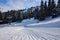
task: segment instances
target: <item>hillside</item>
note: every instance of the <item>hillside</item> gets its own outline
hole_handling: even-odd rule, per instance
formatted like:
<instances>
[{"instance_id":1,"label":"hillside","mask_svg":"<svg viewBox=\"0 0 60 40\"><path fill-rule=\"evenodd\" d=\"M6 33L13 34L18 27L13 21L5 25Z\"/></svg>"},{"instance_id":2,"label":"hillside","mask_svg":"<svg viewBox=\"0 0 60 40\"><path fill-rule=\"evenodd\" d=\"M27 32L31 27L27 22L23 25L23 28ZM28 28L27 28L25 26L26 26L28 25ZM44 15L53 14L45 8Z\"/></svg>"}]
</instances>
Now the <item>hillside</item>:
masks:
<instances>
[{"instance_id":1,"label":"hillside","mask_svg":"<svg viewBox=\"0 0 60 40\"><path fill-rule=\"evenodd\" d=\"M53 18L48 18L45 20L41 22L41 21L38 23L30 24L26 26L35 27L60 27L60 17L57 17L55 18L51 19Z\"/></svg>"}]
</instances>

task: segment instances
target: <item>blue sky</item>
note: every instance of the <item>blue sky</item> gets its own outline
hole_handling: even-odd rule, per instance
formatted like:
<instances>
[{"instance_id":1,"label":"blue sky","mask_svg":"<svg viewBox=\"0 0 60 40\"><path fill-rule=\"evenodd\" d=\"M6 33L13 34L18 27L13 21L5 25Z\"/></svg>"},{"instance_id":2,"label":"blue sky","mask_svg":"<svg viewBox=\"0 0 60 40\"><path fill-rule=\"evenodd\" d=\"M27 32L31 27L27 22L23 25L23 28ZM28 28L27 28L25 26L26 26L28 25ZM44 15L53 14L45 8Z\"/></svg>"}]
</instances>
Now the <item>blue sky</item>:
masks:
<instances>
[{"instance_id":1,"label":"blue sky","mask_svg":"<svg viewBox=\"0 0 60 40\"><path fill-rule=\"evenodd\" d=\"M19 9L30 8L30 7L40 5L40 2L41 0L0 0L0 10L2 10L4 11L13 9L18 10ZM47 0L42 0L44 1L49 1ZM57 2L57 0L54 1ZM2 8L3 9L1 9L1 8Z\"/></svg>"}]
</instances>

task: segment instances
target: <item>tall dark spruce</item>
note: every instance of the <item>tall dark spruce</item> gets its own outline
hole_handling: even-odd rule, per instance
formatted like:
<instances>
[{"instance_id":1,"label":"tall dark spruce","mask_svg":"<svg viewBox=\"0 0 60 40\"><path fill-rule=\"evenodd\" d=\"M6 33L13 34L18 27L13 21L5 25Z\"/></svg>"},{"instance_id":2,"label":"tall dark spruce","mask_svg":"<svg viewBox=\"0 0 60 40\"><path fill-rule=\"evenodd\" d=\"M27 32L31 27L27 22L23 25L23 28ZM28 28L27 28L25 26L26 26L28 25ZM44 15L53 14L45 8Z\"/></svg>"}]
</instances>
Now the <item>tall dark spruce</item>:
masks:
<instances>
[{"instance_id":1,"label":"tall dark spruce","mask_svg":"<svg viewBox=\"0 0 60 40\"><path fill-rule=\"evenodd\" d=\"M44 13L45 11L44 15L45 19L48 15L48 11L47 13L48 9L47 11L48 7L47 6L47 1L45 1L44 8Z\"/></svg>"},{"instance_id":2,"label":"tall dark spruce","mask_svg":"<svg viewBox=\"0 0 60 40\"><path fill-rule=\"evenodd\" d=\"M44 16L45 12L44 10L45 10L44 6L45 8L45 5L43 1L44 0L41 0L40 12L40 18L38 19L43 20L45 19L45 14Z\"/></svg>"},{"instance_id":3,"label":"tall dark spruce","mask_svg":"<svg viewBox=\"0 0 60 40\"><path fill-rule=\"evenodd\" d=\"M58 0L57 7L57 11L59 17L60 15L60 0Z\"/></svg>"},{"instance_id":4,"label":"tall dark spruce","mask_svg":"<svg viewBox=\"0 0 60 40\"><path fill-rule=\"evenodd\" d=\"M51 12L52 14L51 9L52 9L51 4L52 3L51 0L49 0L48 3L48 12L47 10L48 14L48 17L51 16Z\"/></svg>"},{"instance_id":5,"label":"tall dark spruce","mask_svg":"<svg viewBox=\"0 0 60 40\"><path fill-rule=\"evenodd\" d=\"M2 14L0 10L0 25L2 22Z\"/></svg>"}]
</instances>

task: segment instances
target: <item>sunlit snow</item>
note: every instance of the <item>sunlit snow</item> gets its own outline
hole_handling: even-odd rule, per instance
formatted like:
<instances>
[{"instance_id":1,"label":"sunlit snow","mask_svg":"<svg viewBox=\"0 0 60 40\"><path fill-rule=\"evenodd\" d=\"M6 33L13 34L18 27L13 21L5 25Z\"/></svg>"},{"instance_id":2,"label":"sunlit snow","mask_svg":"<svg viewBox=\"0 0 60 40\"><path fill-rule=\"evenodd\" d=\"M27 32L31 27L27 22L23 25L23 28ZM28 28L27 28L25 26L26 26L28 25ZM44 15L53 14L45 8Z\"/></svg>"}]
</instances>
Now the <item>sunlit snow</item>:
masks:
<instances>
[{"instance_id":1,"label":"sunlit snow","mask_svg":"<svg viewBox=\"0 0 60 40\"><path fill-rule=\"evenodd\" d=\"M25 20L24 20L20 23L14 22L16 23L6 24L0 25L0 40L60 40L60 31L59 33L60 29L60 17L58 17L56 18L47 20L41 21L36 20L33 18ZM38 24L38 22L39 22L39 23Z\"/></svg>"}]
</instances>

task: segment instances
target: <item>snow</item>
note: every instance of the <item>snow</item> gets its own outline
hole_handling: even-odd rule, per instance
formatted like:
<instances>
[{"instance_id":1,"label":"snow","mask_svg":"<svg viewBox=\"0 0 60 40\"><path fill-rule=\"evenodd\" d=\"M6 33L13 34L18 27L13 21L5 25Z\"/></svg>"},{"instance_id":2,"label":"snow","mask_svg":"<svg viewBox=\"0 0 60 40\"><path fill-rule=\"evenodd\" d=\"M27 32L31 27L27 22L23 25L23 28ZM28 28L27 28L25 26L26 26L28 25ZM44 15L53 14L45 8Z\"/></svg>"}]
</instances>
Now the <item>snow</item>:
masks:
<instances>
[{"instance_id":1,"label":"snow","mask_svg":"<svg viewBox=\"0 0 60 40\"><path fill-rule=\"evenodd\" d=\"M24 20L20 23L14 22L16 23L11 23L11 25L8 24L0 25L0 40L60 40L60 31L59 33L60 29L60 17L58 17L53 19L51 18L47 19L49 18L45 19L47 20L41 21L38 23L37 24L38 20L36 20L33 18Z\"/></svg>"},{"instance_id":2,"label":"snow","mask_svg":"<svg viewBox=\"0 0 60 40\"><path fill-rule=\"evenodd\" d=\"M60 27L60 17L59 17L52 19L50 17L50 20L47 20L37 23L27 25L27 26L32 27Z\"/></svg>"},{"instance_id":3,"label":"snow","mask_svg":"<svg viewBox=\"0 0 60 40\"><path fill-rule=\"evenodd\" d=\"M18 26L25 26L29 24L37 23L39 21L37 20L36 20L33 18L29 19L26 19L21 22L22 23L18 22L14 22L10 24L6 24L0 25L0 27L4 27L15 26L13 27Z\"/></svg>"},{"instance_id":4,"label":"snow","mask_svg":"<svg viewBox=\"0 0 60 40\"><path fill-rule=\"evenodd\" d=\"M19 27L6 27L4 28L0 28L0 40L60 40L60 31L59 33L60 28L27 28L21 27L23 28Z\"/></svg>"},{"instance_id":5,"label":"snow","mask_svg":"<svg viewBox=\"0 0 60 40\"><path fill-rule=\"evenodd\" d=\"M25 26L29 24L37 23L39 21L37 20L36 20L34 18L28 19L23 20L20 24L20 21L18 24L18 22L10 24L13 25L18 26L16 25L21 26Z\"/></svg>"},{"instance_id":6,"label":"snow","mask_svg":"<svg viewBox=\"0 0 60 40\"><path fill-rule=\"evenodd\" d=\"M18 26L31 27L60 27L60 16L58 17L57 17L53 19L51 17L47 18L45 18L47 19L43 21L39 21L33 18L29 19L26 19L21 22L22 23L19 22L15 22L10 24L12 25L8 24L0 25L0 27L8 27L9 25L12 26Z\"/></svg>"}]
</instances>

